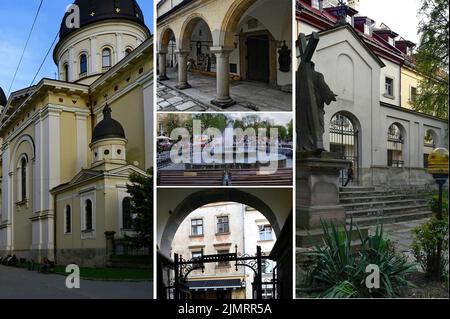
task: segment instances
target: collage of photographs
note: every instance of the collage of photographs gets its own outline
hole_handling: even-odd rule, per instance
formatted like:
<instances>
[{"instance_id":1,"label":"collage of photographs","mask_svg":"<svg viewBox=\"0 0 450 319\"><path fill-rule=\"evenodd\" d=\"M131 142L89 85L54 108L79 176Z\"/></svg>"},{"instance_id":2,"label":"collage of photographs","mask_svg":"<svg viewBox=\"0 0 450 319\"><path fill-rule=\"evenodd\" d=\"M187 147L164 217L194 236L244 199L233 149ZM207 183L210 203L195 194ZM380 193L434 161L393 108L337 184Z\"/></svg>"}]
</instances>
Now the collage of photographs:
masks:
<instances>
[{"instance_id":1,"label":"collage of photographs","mask_svg":"<svg viewBox=\"0 0 450 319\"><path fill-rule=\"evenodd\" d=\"M52 0L18 0L0 3L0 179L0 299L132 299L183 300L279 300L340 298L449 298L448 165L449 0Z\"/></svg>"}]
</instances>

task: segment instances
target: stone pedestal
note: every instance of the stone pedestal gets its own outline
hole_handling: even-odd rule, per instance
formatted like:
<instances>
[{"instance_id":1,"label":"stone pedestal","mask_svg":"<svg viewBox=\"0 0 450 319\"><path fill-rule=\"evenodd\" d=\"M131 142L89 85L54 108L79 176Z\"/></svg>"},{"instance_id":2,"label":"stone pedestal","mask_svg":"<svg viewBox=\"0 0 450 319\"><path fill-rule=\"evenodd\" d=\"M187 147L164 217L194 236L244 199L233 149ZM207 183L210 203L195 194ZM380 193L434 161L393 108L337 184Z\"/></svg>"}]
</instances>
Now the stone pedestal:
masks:
<instances>
[{"instance_id":1,"label":"stone pedestal","mask_svg":"<svg viewBox=\"0 0 450 319\"><path fill-rule=\"evenodd\" d=\"M191 86L188 82L187 71L187 61L190 51L180 50L178 51L176 51L176 52L178 56L178 83L176 87L176 88L181 90L191 88Z\"/></svg>"},{"instance_id":2,"label":"stone pedestal","mask_svg":"<svg viewBox=\"0 0 450 319\"><path fill-rule=\"evenodd\" d=\"M297 153L297 179L296 209L297 247L312 247L311 238L320 242L322 232L321 221L333 222L337 225L344 225L346 221L346 216L344 208L339 204L339 175L341 170L350 166L351 162L334 158L333 154L329 153L323 153L319 155L311 153L301 153Z\"/></svg>"},{"instance_id":3,"label":"stone pedestal","mask_svg":"<svg viewBox=\"0 0 450 319\"><path fill-rule=\"evenodd\" d=\"M170 79L167 77L166 58L167 52L165 51L161 51L158 53L159 61L159 75L158 80L160 81L164 81Z\"/></svg>"},{"instance_id":4,"label":"stone pedestal","mask_svg":"<svg viewBox=\"0 0 450 319\"><path fill-rule=\"evenodd\" d=\"M229 71L229 58L230 54L234 49L228 48L230 49L219 47L211 47L210 51L216 55L217 67L217 78L216 82L217 86L217 95L215 99L211 101L211 105L212 104L219 107L224 109L236 104L236 103L230 96Z\"/></svg>"}]
</instances>

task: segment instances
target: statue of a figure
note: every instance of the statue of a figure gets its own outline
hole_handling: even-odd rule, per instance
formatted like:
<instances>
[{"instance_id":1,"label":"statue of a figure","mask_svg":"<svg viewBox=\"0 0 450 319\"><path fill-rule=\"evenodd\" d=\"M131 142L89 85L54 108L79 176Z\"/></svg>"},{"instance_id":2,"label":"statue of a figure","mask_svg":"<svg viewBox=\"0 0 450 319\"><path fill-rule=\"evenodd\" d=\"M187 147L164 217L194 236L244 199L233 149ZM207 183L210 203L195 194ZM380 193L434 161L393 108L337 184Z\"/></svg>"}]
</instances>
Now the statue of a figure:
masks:
<instances>
[{"instance_id":1,"label":"statue of a figure","mask_svg":"<svg viewBox=\"0 0 450 319\"><path fill-rule=\"evenodd\" d=\"M306 47L306 38L304 34L300 34L299 42L301 62L296 74L296 91L297 95L296 106L297 132L297 146L300 151L310 151L322 153L325 149L323 144L324 124L324 105L329 105L332 101L336 101L336 96L326 83L323 75L315 70L315 66L311 59L319 40L319 33L313 33Z\"/></svg>"}]
</instances>

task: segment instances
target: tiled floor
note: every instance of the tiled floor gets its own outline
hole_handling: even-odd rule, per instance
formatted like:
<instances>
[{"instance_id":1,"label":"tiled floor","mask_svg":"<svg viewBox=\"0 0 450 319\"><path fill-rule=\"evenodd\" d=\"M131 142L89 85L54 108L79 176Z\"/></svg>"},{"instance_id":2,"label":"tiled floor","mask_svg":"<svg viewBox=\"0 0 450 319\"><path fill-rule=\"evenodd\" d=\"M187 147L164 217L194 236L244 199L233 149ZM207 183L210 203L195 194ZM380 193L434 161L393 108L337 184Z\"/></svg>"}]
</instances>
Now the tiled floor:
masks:
<instances>
[{"instance_id":1,"label":"tiled floor","mask_svg":"<svg viewBox=\"0 0 450 319\"><path fill-rule=\"evenodd\" d=\"M158 87L157 91L158 99L158 111L169 112L173 111L202 112L200 111L248 112L263 111L288 112L292 111L292 93L284 92L263 83L244 81L230 81L230 94L237 104L223 110L222 109L209 103L216 97L216 78L209 76L189 73L188 83L193 87L182 91L175 89L177 82L177 75L174 69L169 69L167 74L170 79L163 82L158 82Z\"/></svg>"}]
</instances>

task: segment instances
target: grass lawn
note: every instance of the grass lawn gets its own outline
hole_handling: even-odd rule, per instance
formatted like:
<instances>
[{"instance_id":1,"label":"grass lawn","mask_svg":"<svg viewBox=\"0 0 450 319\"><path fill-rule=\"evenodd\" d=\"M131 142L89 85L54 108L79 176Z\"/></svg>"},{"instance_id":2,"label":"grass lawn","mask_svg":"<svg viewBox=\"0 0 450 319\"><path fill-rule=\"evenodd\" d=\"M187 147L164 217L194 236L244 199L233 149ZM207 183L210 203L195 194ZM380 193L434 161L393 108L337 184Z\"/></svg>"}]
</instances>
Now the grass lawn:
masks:
<instances>
[{"instance_id":1,"label":"grass lawn","mask_svg":"<svg viewBox=\"0 0 450 319\"><path fill-rule=\"evenodd\" d=\"M80 267L80 272L81 278L86 279L114 280L153 280L153 275L150 270L134 269L108 268L92 268ZM68 275L65 271L65 266L57 265L55 268L55 273L63 275Z\"/></svg>"}]
</instances>

